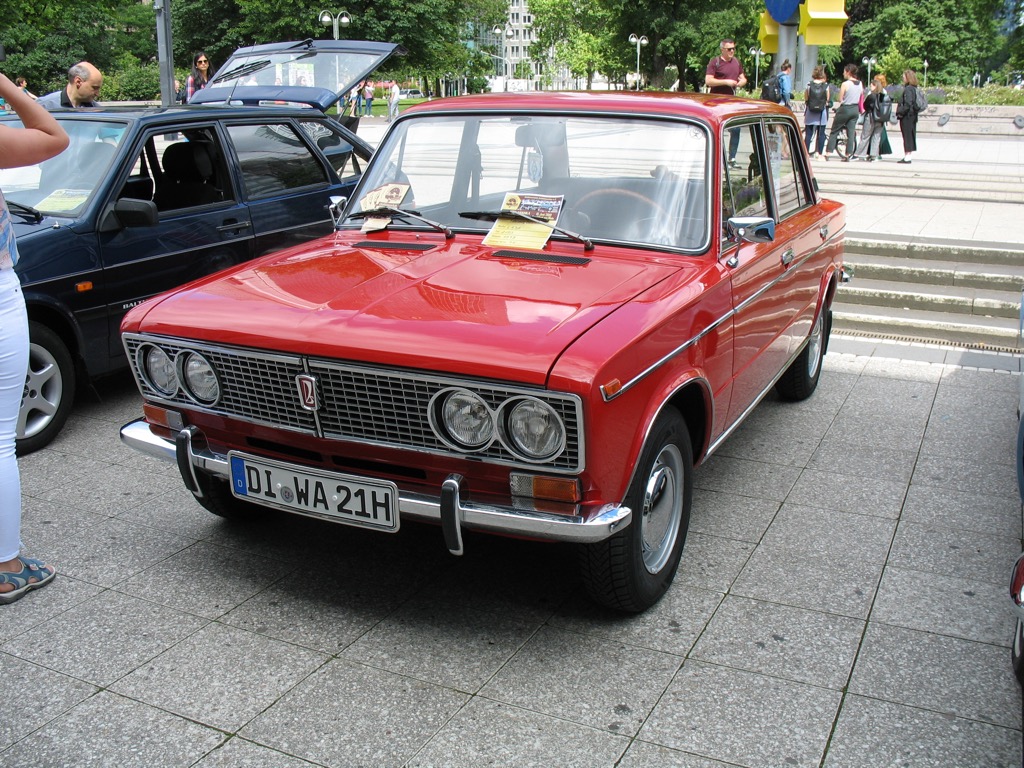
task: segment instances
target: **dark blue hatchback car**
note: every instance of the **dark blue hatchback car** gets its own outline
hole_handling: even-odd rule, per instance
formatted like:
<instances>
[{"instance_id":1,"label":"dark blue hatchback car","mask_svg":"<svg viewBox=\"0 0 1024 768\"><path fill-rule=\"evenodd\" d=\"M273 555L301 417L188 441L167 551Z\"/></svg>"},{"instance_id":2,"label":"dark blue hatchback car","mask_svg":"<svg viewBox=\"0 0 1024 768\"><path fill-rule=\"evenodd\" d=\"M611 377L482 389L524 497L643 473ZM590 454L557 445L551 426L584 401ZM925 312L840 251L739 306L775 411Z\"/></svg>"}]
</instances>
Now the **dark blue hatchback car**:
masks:
<instances>
[{"instance_id":1,"label":"dark blue hatchback car","mask_svg":"<svg viewBox=\"0 0 1024 768\"><path fill-rule=\"evenodd\" d=\"M214 81L187 106L136 109L104 108L54 113L70 137L70 146L61 155L34 166L0 171L0 184L13 217L20 256L17 270L23 285L30 321L31 353L18 430L18 453L35 451L52 441L65 423L79 385L128 366L118 331L124 312L144 299L215 271L332 231L328 198L351 193L373 148L325 110L388 57L403 50L393 44L352 41L306 41L242 48L227 61Z\"/></svg>"}]
</instances>

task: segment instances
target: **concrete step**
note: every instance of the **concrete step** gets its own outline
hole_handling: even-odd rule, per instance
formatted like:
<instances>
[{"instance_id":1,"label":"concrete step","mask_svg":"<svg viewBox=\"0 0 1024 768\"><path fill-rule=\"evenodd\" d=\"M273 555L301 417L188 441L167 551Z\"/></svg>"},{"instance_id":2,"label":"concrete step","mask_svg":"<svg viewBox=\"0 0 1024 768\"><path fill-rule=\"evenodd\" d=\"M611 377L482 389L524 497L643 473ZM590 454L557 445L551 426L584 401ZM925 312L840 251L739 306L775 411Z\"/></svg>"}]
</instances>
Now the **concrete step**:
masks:
<instances>
[{"instance_id":1,"label":"concrete step","mask_svg":"<svg viewBox=\"0 0 1024 768\"><path fill-rule=\"evenodd\" d=\"M845 240L845 251L849 258L864 256L879 256L989 265L1007 265L1024 267L1024 249L1007 247L996 243L973 243L967 246L963 243L934 241L925 242L908 240L900 241L889 239L874 239L850 236Z\"/></svg>"},{"instance_id":2,"label":"concrete step","mask_svg":"<svg viewBox=\"0 0 1024 768\"><path fill-rule=\"evenodd\" d=\"M853 281L841 285L836 299L848 304L867 305L897 309L918 309L981 317L998 317L1015 319L1019 317L1021 295L1019 290L1004 291L938 284L912 283L896 280L866 279L858 272Z\"/></svg>"},{"instance_id":3,"label":"concrete step","mask_svg":"<svg viewBox=\"0 0 1024 768\"><path fill-rule=\"evenodd\" d=\"M863 254L846 252L845 262L856 278L897 282L1009 292L1015 294L1017 300L1024 283L1024 265L996 264L918 258L902 256Z\"/></svg>"},{"instance_id":4,"label":"concrete step","mask_svg":"<svg viewBox=\"0 0 1024 768\"><path fill-rule=\"evenodd\" d=\"M833 329L840 334L866 335L960 345L979 348L1019 351L1018 319L1013 318L985 317L940 311L872 306L848 303L840 293L833 305Z\"/></svg>"}]
</instances>

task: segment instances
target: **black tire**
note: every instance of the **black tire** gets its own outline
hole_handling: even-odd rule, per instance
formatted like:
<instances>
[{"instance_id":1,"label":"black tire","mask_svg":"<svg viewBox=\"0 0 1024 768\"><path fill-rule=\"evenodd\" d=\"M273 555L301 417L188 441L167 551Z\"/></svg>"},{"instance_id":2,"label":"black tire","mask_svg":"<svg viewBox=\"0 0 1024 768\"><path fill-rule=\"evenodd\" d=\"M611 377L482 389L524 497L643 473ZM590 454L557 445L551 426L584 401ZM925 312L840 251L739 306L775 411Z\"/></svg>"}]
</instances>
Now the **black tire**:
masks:
<instances>
[{"instance_id":1,"label":"black tire","mask_svg":"<svg viewBox=\"0 0 1024 768\"><path fill-rule=\"evenodd\" d=\"M656 421L643 451L625 502L634 512L631 524L605 541L578 547L580 571L589 594L596 601L611 608L628 612L640 612L650 607L664 595L675 576L688 532L692 494L693 459L691 441L683 417L673 408L667 407Z\"/></svg>"},{"instance_id":2,"label":"black tire","mask_svg":"<svg viewBox=\"0 0 1024 768\"><path fill-rule=\"evenodd\" d=\"M1018 682L1024 685L1024 624L1020 618L1015 623L1014 636L1011 647L1011 659L1012 667Z\"/></svg>"},{"instance_id":3,"label":"black tire","mask_svg":"<svg viewBox=\"0 0 1024 768\"><path fill-rule=\"evenodd\" d=\"M49 328L37 322L29 322L30 344L29 363L18 422L16 448L17 454L22 456L40 449L51 443L59 433L66 422L74 403L77 384L76 370L72 356L63 340Z\"/></svg>"},{"instance_id":4,"label":"black tire","mask_svg":"<svg viewBox=\"0 0 1024 768\"><path fill-rule=\"evenodd\" d=\"M831 330L831 310L827 308L818 314L805 347L778 381L775 388L781 398L790 401L799 401L807 398L815 391L820 377L822 364Z\"/></svg>"},{"instance_id":5,"label":"black tire","mask_svg":"<svg viewBox=\"0 0 1024 768\"><path fill-rule=\"evenodd\" d=\"M258 505L243 501L233 496L227 482L213 478L201 473L197 473L197 481L203 493L202 497L194 495L195 500L206 510L220 517L232 520L255 519L263 513L264 509Z\"/></svg>"}]
</instances>

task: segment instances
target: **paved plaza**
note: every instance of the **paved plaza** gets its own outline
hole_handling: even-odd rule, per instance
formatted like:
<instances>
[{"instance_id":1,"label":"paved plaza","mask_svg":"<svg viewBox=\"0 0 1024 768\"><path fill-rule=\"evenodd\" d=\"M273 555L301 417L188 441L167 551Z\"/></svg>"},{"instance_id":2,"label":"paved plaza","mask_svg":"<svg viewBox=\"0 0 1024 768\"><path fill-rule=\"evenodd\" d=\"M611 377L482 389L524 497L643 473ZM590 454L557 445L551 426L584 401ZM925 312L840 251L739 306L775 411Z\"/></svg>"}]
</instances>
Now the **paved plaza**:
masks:
<instances>
[{"instance_id":1,"label":"paved plaza","mask_svg":"<svg viewBox=\"0 0 1024 768\"><path fill-rule=\"evenodd\" d=\"M904 767L1015 768L1021 765L1021 693L1010 669L1008 571L1021 548L1022 516L1014 459L1020 359L1008 354L838 337L832 343L817 393L797 405L769 397L696 474L693 517L680 571L666 598L642 616L626 617L598 609L584 597L569 547L467 535L465 557L448 556L439 529L409 523L394 537L273 513L245 523L223 521L202 510L185 491L175 469L120 445L117 428L140 414L140 398L128 376L103 382L101 398L85 397L54 444L22 460L25 549L54 563L61 574L52 585L0 610L0 689L9 706L0 722L0 765L10 768L85 766L154 767L557 766L644 768ZM850 230L870 231L856 213L852 205Z\"/></svg>"}]
</instances>

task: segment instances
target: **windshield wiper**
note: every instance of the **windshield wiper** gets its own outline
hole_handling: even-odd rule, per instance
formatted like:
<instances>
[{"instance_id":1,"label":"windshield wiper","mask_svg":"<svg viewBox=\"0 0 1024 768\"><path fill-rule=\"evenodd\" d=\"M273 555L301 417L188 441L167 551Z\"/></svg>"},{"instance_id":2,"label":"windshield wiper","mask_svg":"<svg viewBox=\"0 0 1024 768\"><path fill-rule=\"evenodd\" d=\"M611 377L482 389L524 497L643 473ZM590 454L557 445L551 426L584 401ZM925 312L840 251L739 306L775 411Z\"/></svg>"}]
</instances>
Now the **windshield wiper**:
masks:
<instances>
[{"instance_id":1,"label":"windshield wiper","mask_svg":"<svg viewBox=\"0 0 1024 768\"><path fill-rule=\"evenodd\" d=\"M38 210L30 206L26 205L7 199L7 204L9 209L14 212L24 216L36 223L40 223L43 219L42 213Z\"/></svg>"},{"instance_id":2,"label":"windshield wiper","mask_svg":"<svg viewBox=\"0 0 1024 768\"><path fill-rule=\"evenodd\" d=\"M526 221L542 225L573 240L582 244L586 252L595 249L592 241L582 235L558 226L548 221L531 216L518 211L504 210L498 211L480 211L460 212L459 217L476 220L493 221L500 219L508 219Z\"/></svg>"},{"instance_id":3,"label":"windshield wiper","mask_svg":"<svg viewBox=\"0 0 1024 768\"><path fill-rule=\"evenodd\" d=\"M210 85L215 86L219 83L228 80L235 79L261 71L271 64L270 59L264 59L242 64L229 71L224 73L220 73L211 81Z\"/></svg>"},{"instance_id":4,"label":"windshield wiper","mask_svg":"<svg viewBox=\"0 0 1024 768\"><path fill-rule=\"evenodd\" d=\"M381 206L376 208L355 212L346 215L342 221L352 218L368 218L390 216L396 216L414 219L419 221L443 233L446 239L454 239L454 232L447 226L424 217L417 211L388 206Z\"/></svg>"}]
</instances>

